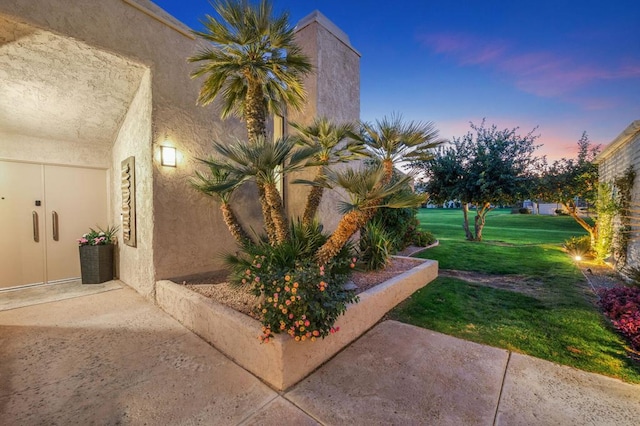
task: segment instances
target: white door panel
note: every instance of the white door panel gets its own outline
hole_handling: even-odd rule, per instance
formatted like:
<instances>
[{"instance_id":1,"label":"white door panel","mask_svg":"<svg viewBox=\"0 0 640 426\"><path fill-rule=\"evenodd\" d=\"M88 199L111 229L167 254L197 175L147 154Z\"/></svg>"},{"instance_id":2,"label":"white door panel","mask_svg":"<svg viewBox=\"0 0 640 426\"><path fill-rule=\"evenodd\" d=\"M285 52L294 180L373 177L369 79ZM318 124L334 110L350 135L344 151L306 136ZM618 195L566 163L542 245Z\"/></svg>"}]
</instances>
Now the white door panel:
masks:
<instances>
[{"instance_id":1,"label":"white door panel","mask_svg":"<svg viewBox=\"0 0 640 426\"><path fill-rule=\"evenodd\" d=\"M93 227L108 225L107 172L103 170L0 161L0 288L4 288L76 278L80 276L79 254L76 239ZM56 227L53 219L54 211L58 219ZM34 228L39 232L34 235Z\"/></svg>"},{"instance_id":2,"label":"white door panel","mask_svg":"<svg viewBox=\"0 0 640 426\"><path fill-rule=\"evenodd\" d=\"M45 257L44 215L45 214L42 169L42 165L0 161L0 288L40 283L45 281L44 261ZM40 206L36 206L36 201L40 201Z\"/></svg>"}]
</instances>

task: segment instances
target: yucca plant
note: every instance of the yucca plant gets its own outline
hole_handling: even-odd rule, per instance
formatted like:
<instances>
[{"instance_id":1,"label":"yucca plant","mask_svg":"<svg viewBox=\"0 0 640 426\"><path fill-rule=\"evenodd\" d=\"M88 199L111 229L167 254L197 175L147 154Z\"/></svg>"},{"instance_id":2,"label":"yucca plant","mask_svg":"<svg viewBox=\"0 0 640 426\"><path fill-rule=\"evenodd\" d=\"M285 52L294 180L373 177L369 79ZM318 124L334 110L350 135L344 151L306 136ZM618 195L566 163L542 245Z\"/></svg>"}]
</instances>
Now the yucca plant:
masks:
<instances>
[{"instance_id":1,"label":"yucca plant","mask_svg":"<svg viewBox=\"0 0 640 426\"><path fill-rule=\"evenodd\" d=\"M376 270L385 268L389 264L392 250L392 236L386 230L384 226L380 221L372 220L366 224L360 237L360 241L359 262L364 265L366 270Z\"/></svg>"},{"instance_id":2,"label":"yucca plant","mask_svg":"<svg viewBox=\"0 0 640 426\"><path fill-rule=\"evenodd\" d=\"M325 189L321 184L325 177L327 168L334 164L345 163L366 155L362 142L355 139L355 123L335 124L325 117L315 118L311 125L305 126L295 123L289 123L299 133L293 137L299 145L318 149L314 157L314 163L318 167L313 182L318 184L312 186L307 198L302 220L304 224L309 225L314 219Z\"/></svg>"},{"instance_id":3,"label":"yucca plant","mask_svg":"<svg viewBox=\"0 0 640 426\"><path fill-rule=\"evenodd\" d=\"M328 240L316 253L316 259L320 265L327 263L333 258L357 231L363 227L370 220L371 211L380 207L399 208L419 206L425 201L426 196L418 194L400 191L414 178L410 175L406 175L394 182L384 182L385 171L382 165L375 165L370 167L363 166L358 169L351 168L342 171L328 170L323 185L330 188L340 187L346 191L348 199L340 202L338 207L342 217L336 229Z\"/></svg>"},{"instance_id":4,"label":"yucca plant","mask_svg":"<svg viewBox=\"0 0 640 426\"><path fill-rule=\"evenodd\" d=\"M237 242L241 244L252 240L239 221L230 203L233 193L237 189L241 182L240 177L234 174L230 171L219 168L204 160L199 160L209 165L209 171L208 176L196 170L196 177L191 179L190 183L194 188L203 193L214 198L220 203L220 207L224 221L230 232Z\"/></svg>"},{"instance_id":5,"label":"yucca plant","mask_svg":"<svg viewBox=\"0 0 640 426\"><path fill-rule=\"evenodd\" d=\"M248 181L253 181L264 190L264 197L260 199L267 235L271 244L281 243L287 240L289 234L287 220L283 205L281 196L277 188L277 183L282 175L305 167L318 149L310 147L296 148L295 142L290 138L282 138L272 142L261 136L252 143L248 143L238 140L231 144L213 143L213 148L219 157L200 160L212 169L225 171L234 177L234 182L229 182L216 186L215 175L203 176L209 189L213 188L224 189L233 185L238 186Z\"/></svg>"},{"instance_id":6,"label":"yucca plant","mask_svg":"<svg viewBox=\"0 0 640 426\"><path fill-rule=\"evenodd\" d=\"M197 101L204 106L221 97L223 119L233 115L243 118L246 124L250 141L255 142L260 137L266 137L266 120L269 113L283 114L285 107L299 109L304 105L305 95L302 80L312 69L311 62L295 42L295 34L287 12L275 16L270 1L262 0L256 4L242 0L217 0L213 5L218 17L206 15L203 31L194 31L194 35L208 44L187 60L199 64L191 74L192 78L205 77Z\"/></svg>"},{"instance_id":7,"label":"yucca plant","mask_svg":"<svg viewBox=\"0 0 640 426\"><path fill-rule=\"evenodd\" d=\"M402 162L425 160L432 158L432 150L444 141L438 137L438 132L433 122L417 122L413 121L405 122L401 114L394 114L390 117L385 117L372 123L361 123L359 138L377 160L381 162L384 168L384 184L392 180L394 168Z\"/></svg>"}]
</instances>

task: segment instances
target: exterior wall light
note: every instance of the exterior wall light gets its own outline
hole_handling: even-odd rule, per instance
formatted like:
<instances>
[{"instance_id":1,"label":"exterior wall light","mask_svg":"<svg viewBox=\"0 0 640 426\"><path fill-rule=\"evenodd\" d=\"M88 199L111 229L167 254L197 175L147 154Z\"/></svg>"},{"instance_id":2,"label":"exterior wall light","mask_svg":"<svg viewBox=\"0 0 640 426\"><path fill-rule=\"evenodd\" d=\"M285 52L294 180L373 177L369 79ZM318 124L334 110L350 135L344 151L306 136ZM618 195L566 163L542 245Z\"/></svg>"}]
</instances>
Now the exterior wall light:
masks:
<instances>
[{"instance_id":1,"label":"exterior wall light","mask_svg":"<svg viewBox=\"0 0 640 426\"><path fill-rule=\"evenodd\" d=\"M177 167L177 152L175 147L165 146L161 146L161 165L169 167Z\"/></svg>"}]
</instances>

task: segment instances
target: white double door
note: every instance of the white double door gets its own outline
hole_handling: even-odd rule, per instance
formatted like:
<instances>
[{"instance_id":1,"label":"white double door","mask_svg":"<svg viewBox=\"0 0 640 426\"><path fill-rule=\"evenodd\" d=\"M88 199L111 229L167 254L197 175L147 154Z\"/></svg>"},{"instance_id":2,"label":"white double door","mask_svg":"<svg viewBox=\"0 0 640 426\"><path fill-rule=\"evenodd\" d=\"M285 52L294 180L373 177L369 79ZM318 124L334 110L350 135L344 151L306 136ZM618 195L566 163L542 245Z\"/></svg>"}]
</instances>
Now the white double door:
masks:
<instances>
[{"instance_id":1,"label":"white double door","mask_svg":"<svg viewBox=\"0 0 640 426\"><path fill-rule=\"evenodd\" d=\"M106 170L0 161L0 289L5 288L75 279L80 276L80 269L77 239L91 228L108 225L108 183Z\"/></svg>"}]
</instances>

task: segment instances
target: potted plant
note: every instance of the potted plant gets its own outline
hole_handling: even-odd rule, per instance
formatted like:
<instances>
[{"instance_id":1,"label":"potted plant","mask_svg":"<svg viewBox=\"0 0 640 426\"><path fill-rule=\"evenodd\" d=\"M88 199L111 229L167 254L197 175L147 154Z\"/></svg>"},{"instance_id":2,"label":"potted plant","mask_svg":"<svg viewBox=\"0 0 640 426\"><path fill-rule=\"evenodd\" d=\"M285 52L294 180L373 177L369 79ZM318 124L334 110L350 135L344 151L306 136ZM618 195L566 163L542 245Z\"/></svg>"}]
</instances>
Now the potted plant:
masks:
<instances>
[{"instance_id":1,"label":"potted plant","mask_svg":"<svg viewBox=\"0 0 640 426\"><path fill-rule=\"evenodd\" d=\"M99 284L113 279L114 273L114 245L116 241L117 226L109 227L104 231L101 227L96 230L90 227L90 231L77 240L79 244L82 284Z\"/></svg>"}]
</instances>

